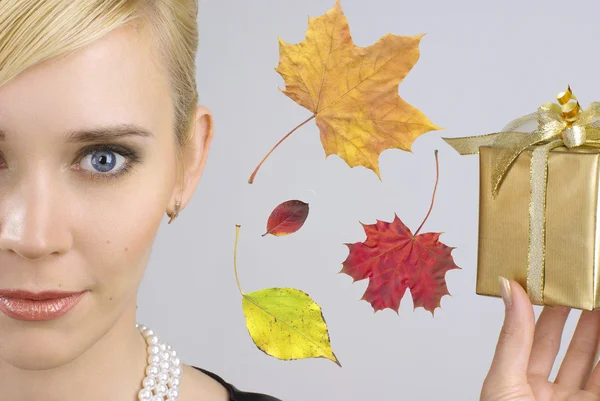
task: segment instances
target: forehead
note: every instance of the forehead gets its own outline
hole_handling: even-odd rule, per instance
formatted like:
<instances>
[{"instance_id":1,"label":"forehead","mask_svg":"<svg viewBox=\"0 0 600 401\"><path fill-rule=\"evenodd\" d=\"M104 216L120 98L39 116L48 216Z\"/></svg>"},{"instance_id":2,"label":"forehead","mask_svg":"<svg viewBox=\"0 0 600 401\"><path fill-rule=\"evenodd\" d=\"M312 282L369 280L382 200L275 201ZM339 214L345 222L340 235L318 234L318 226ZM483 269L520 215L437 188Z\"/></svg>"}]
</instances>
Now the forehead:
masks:
<instances>
[{"instance_id":1,"label":"forehead","mask_svg":"<svg viewBox=\"0 0 600 401\"><path fill-rule=\"evenodd\" d=\"M158 61L152 59L148 41L130 27L122 27L70 54L45 61L28 69L0 88L0 128L10 132L14 130L20 133L39 131L42 126L46 135L52 131L62 132L91 125L107 123L131 123L153 128L170 127L172 105L166 77L158 68Z\"/></svg>"}]
</instances>

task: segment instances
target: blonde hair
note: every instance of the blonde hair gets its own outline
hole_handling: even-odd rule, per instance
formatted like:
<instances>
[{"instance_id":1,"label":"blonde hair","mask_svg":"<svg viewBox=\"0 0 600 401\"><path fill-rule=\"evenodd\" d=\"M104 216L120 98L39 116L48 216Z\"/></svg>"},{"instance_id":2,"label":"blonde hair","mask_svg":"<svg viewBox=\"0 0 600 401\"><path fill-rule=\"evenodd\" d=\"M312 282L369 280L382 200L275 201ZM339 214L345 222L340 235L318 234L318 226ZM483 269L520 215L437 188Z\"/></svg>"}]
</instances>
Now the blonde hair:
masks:
<instances>
[{"instance_id":1,"label":"blonde hair","mask_svg":"<svg viewBox=\"0 0 600 401\"><path fill-rule=\"evenodd\" d=\"M0 87L28 68L53 57L63 57L96 40L113 30L132 22L132 27L150 29L151 49L156 52L159 68L167 74L171 88L174 111L174 129L180 152L191 136L191 130L198 101L195 73L196 69L195 60L198 43L198 33L197 20L198 0L0 0Z\"/></svg>"}]
</instances>

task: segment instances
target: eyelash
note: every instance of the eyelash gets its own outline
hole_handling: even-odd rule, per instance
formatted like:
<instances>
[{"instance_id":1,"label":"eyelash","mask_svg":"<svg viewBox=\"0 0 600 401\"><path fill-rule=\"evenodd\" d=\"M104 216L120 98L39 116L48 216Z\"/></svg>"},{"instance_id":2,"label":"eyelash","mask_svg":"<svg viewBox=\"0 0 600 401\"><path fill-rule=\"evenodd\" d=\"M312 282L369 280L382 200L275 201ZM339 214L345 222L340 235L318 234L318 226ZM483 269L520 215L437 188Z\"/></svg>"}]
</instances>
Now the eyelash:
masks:
<instances>
[{"instance_id":1,"label":"eyelash","mask_svg":"<svg viewBox=\"0 0 600 401\"><path fill-rule=\"evenodd\" d=\"M98 145L94 145L84 148L80 151L75 164L78 165L84 157L95 152L102 151L108 151L117 153L124 157L125 161L122 167L115 172L105 173L94 172L80 168L76 169L93 181L101 181L105 182L109 180L116 179L132 171L136 164L140 162L141 159L135 150L119 145L113 144L100 144Z\"/></svg>"}]
</instances>

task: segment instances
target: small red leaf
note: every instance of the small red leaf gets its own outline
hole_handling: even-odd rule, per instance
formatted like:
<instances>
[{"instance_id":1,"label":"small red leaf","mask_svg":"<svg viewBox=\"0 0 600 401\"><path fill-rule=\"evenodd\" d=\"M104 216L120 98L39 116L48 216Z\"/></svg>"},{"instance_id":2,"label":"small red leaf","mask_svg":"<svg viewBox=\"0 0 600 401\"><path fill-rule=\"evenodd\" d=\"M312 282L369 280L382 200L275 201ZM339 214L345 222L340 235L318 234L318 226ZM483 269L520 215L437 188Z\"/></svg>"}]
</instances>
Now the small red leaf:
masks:
<instances>
[{"instance_id":1,"label":"small red leaf","mask_svg":"<svg viewBox=\"0 0 600 401\"><path fill-rule=\"evenodd\" d=\"M308 204L298 200L290 200L280 204L274 209L269 218L267 224L267 232L261 236L269 234L276 236L284 236L298 231L303 225L309 213L309 206Z\"/></svg>"}]
</instances>

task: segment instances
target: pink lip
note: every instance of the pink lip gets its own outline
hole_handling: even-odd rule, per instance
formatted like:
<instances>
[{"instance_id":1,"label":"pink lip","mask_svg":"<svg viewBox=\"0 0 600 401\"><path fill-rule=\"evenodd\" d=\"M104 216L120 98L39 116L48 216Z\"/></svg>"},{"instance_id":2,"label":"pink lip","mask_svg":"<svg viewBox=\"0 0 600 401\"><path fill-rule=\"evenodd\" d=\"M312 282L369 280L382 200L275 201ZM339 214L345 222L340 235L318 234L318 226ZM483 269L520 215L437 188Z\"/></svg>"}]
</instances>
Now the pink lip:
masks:
<instances>
[{"instance_id":1,"label":"pink lip","mask_svg":"<svg viewBox=\"0 0 600 401\"><path fill-rule=\"evenodd\" d=\"M8 316L19 320L32 321L43 321L55 319L65 314L77 305L86 291L76 293L70 292L66 292L48 291L39 293L17 290L0 290L0 310Z\"/></svg>"},{"instance_id":2,"label":"pink lip","mask_svg":"<svg viewBox=\"0 0 600 401\"><path fill-rule=\"evenodd\" d=\"M4 290L0 290L0 297L11 298L16 298L32 300L43 300L63 298L73 295L82 293L80 292L54 291L44 291L36 293L24 290L12 289L8 289Z\"/></svg>"}]
</instances>

